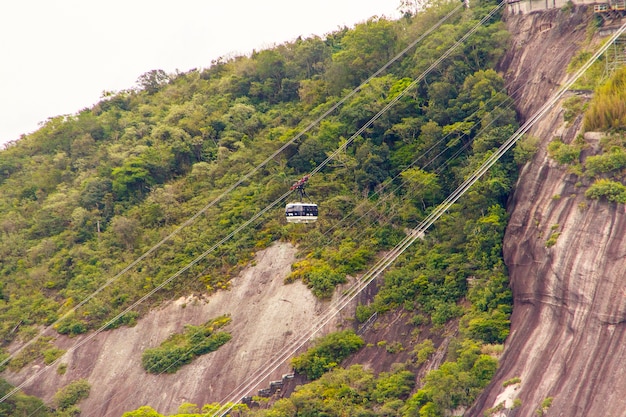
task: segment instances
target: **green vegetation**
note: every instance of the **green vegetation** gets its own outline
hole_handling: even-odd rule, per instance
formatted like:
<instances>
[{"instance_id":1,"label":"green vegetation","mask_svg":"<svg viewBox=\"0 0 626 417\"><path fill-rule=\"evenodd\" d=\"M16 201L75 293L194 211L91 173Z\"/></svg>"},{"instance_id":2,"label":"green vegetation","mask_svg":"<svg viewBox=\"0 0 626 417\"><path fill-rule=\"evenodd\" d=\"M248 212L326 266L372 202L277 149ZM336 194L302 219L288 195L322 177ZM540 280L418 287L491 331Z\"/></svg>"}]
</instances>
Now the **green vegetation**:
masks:
<instances>
[{"instance_id":1,"label":"green vegetation","mask_svg":"<svg viewBox=\"0 0 626 417\"><path fill-rule=\"evenodd\" d=\"M401 342L392 342L385 347L386 351L391 354L396 354L405 350L404 347Z\"/></svg>"},{"instance_id":2,"label":"green vegetation","mask_svg":"<svg viewBox=\"0 0 626 417\"><path fill-rule=\"evenodd\" d=\"M57 348L52 345L53 337L46 336L40 338L35 342L25 348L8 362L9 369L15 372L18 371L30 363L37 360L43 360L45 364L49 364L65 353L65 351Z\"/></svg>"},{"instance_id":3,"label":"green vegetation","mask_svg":"<svg viewBox=\"0 0 626 417\"><path fill-rule=\"evenodd\" d=\"M552 404L553 398L551 397L547 397L542 403L542 408L549 408Z\"/></svg>"},{"instance_id":4,"label":"green vegetation","mask_svg":"<svg viewBox=\"0 0 626 417\"><path fill-rule=\"evenodd\" d=\"M500 402L494 407L490 408L486 410L485 411L483 415L486 417L488 417L492 416L496 413L501 411L505 409L505 404L504 402Z\"/></svg>"},{"instance_id":5,"label":"green vegetation","mask_svg":"<svg viewBox=\"0 0 626 417\"><path fill-rule=\"evenodd\" d=\"M431 339L427 339L417 345L416 345L413 352L415 353L415 362L418 366L424 363L437 351Z\"/></svg>"},{"instance_id":6,"label":"green vegetation","mask_svg":"<svg viewBox=\"0 0 626 417\"><path fill-rule=\"evenodd\" d=\"M0 157L2 253L3 300L11 305L2 311L0 335L10 340L15 324L50 324L124 266L216 196L335 101L342 91L355 86L425 26L418 20L391 21L376 19L330 35L327 40L310 38L227 61L220 60L207 70L170 75L157 71L144 74L138 82L140 88L106 95L98 104L75 115L51 118L40 130L10 146ZM494 23L472 38L454 60L445 63L430 78L350 146L333 168L315 178L310 192L325 208L320 230L349 213L364 196L394 177L417 154L438 142L444 130L457 136L452 143L438 145L441 159L453 154L476 137L481 116L499 117L478 139L483 148L512 116L496 106L503 97L501 78L486 68L497 60L506 41L501 23ZM390 101L427 62L427 58L467 29L474 21L450 24L387 74L371 81L358 95L259 174L237 190L158 252L150 263L128 273L122 282L112 286L57 328L61 333L78 334L101 324L190 261L218 236L223 236L318 163L368 117ZM335 244L315 256L327 263L304 277L314 287L319 280L322 296L340 280L315 279L321 275L355 273L364 267L375 252L397 242L402 224L423 215L424 207L455 185L453 178L424 170L423 176L430 179L422 193L416 170L402 190L420 203L417 208L400 195L389 195L391 207L366 207L375 211L344 231L349 235L361 230L366 236ZM301 228L286 228L275 218L239 235L167 288L167 296L198 290L214 290L227 281L253 250L278 238L303 239ZM389 217L392 206L404 203L406 217L373 228L370 220ZM424 19L435 19L444 9L428 12Z\"/></svg>"},{"instance_id":7,"label":"green vegetation","mask_svg":"<svg viewBox=\"0 0 626 417\"><path fill-rule=\"evenodd\" d=\"M552 232L545 244L546 247L549 248L555 245L557 241L557 240L561 233L559 232Z\"/></svg>"},{"instance_id":8,"label":"green vegetation","mask_svg":"<svg viewBox=\"0 0 626 417\"><path fill-rule=\"evenodd\" d=\"M54 401L57 407L62 411L66 411L77 404L81 400L88 397L91 387L88 381L84 379L80 379L72 382L58 391L54 397Z\"/></svg>"},{"instance_id":9,"label":"green vegetation","mask_svg":"<svg viewBox=\"0 0 626 417\"><path fill-rule=\"evenodd\" d=\"M57 374L62 375L64 375L67 371L67 364L65 363L60 363L57 369Z\"/></svg>"},{"instance_id":10,"label":"green vegetation","mask_svg":"<svg viewBox=\"0 0 626 417\"><path fill-rule=\"evenodd\" d=\"M163 415L159 413L151 407L149 406L142 406L136 410L128 412L126 412L121 416L124 417L163 417Z\"/></svg>"},{"instance_id":11,"label":"green vegetation","mask_svg":"<svg viewBox=\"0 0 626 417\"><path fill-rule=\"evenodd\" d=\"M352 331L348 330L343 332L333 333L316 340L313 347L303 354L292 359L292 366L295 371L305 375L312 380L320 378L326 372L333 368L337 367L342 360L358 350L364 345L364 341Z\"/></svg>"},{"instance_id":12,"label":"green vegetation","mask_svg":"<svg viewBox=\"0 0 626 417\"><path fill-rule=\"evenodd\" d=\"M590 186L585 192L585 196L590 199L605 199L611 202L626 204L626 187L620 182L613 181L608 179L599 179Z\"/></svg>"},{"instance_id":13,"label":"green vegetation","mask_svg":"<svg viewBox=\"0 0 626 417\"><path fill-rule=\"evenodd\" d=\"M546 398L545 398L540 407L536 410L536 414L539 416L543 416L551 406L552 404L553 399L552 397L548 397Z\"/></svg>"},{"instance_id":14,"label":"green vegetation","mask_svg":"<svg viewBox=\"0 0 626 417\"><path fill-rule=\"evenodd\" d=\"M54 397L54 403L55 409L49 408L38 398L24 394L20 391L8 398L0 404L0 416L5 417L21 416L44 417L68 417L75 416L80 414L80 409L75 405L81 400L88 397L91 387L89 383L84 379L80 379L72 382L58 391ZM0 380L0 396L3 396L14 388L4 380Z\"/></svg>"},{"instance_id":15,"label":"green vegetation","mask_svg":"<svg viewBox=\"0 0 626 417\"><path fill-rule=\"evenodd\" d=\"M483 216L470 213L466 207L448 217L430 235L425 244L417 246L415 254L403 262L404 266L391 270L385 277L385 284L380 290L371 307L381 313L397 307L428 313L428 322L437 327L452 319L462 317L461 323L464 334L473 339L489 343L501 343L508 334L511 299L501 255L501 244L506 222L506 214L502 206L493 204ZM462 308L457 302L466 296L471 302L470 308ZM485 194L472 193L472 198L483 199ZM473 276L473 284L468 287L467 276ZM468 235L459 235L458 230L462 230Z\"/></svg>"},{"instance_id":16,"label":"green vegetation","mask_svg":"<svg viewBox=\"0 0 626 417\"><path fill-rule=\"evenodd\" d=\"M582 150L582 146L578 143L572 144L566 144L562 142L559 138L554 138L548 145L548 152L549 156L560 164L565 165L574 164L579 162L580 154Z\"/></svg>"},{"instance_id":17,"label":"green vegetation","mask_svg":"<svg viewBox=\"0 0 626 417\"><path fill-rule=\"evenodd\" d=\"M215 351L221 346L229 341L232 337L229 333L215 331L227 325L230 321L230 317L223 316L209 321L203 325L199 326L186 325L183 333L171 335L158 347L145 350L142 355L142 366L148 372L156 374L165 373L174 373L184 365L189 363L198 356Z\"/></svg>"},{"instance_id":18,"label":"green vegetation","mask_svg":"<svg viewBox=\"0 0 626 417\"><path fill-rule=\"evenodd\" d=\"M562 11L567 12L573 12L575 8L573 1L569 0L565 3L565 4L561 9Z\"/></svg>"},{"instance_id":19,"label":"green vegetation","mask_svg":"<svg viewBox=\"0 0 626 417\"><path fill-rule=\"evenodd\" d=\"M626 129L626 68L620 68L614 73L607 82L599 86L596 90L594 97L590 102L584 118L584 129L587 131L609 131L622 130Z\"/></svg>"},{"instance_id":20,"label":"green vegetation","mask_svg":"<svg viewBox=\"0 0 626 417\"><path fill-rule=\"evenodd\" d=\"M588 131L599 131L606 132L605 137L600 141L601 149L601 154L587 156L581 164L580 158L581 152L586 145L581 135L571 144L564 144L560 139L556 138L548 145L548 155L562 165L569 165L569 172L581 177L589 178L596 180L585 190L585 196L589 199L604 200L617 203L626 204L626 187L623 183L625 177L626 163L626 142L623 133L626 128L626 69L618 69L608 80L601 84L599 79L593 84L597 87L594 97L588 105L583 105L581 100L573 97L564 103L566 122L584 110L584 129ZM559 233L555 232L547 239L546 246L551 247L556 243ZM579 203L579 209L586 209L586 203ZM576 187L583 186L583 181L578 181ZM570 64L575 65L576 59Z\"/></svg>"},{"instance_id":21,"label":"green vegetation","mask_svg":"<svg viewBox=\"0 0 626 417\"><path fill-rule=\"evenodd\" d=\"M593 90L605 79L605 59L597 59L591 66L573 85L571 89L580 90ZM594 44L590 43L577 53L569 64L567 70L568 73L572 74L579 70L593 55L598 46ZM593 23L587 28L591 31L595 31L596 27Z\"/></svg>"},{"instance_id":22,"label":"green vegetation","mask_svg":"<svg viewBox=\"0 0 626 417\"><path fill-rule=\"evenodd\" d=\"M406 410L404 415L435 416L444 415L446 410L453 410L460 406L467 406L471 405L476 396L490 381L497 367L497 360L490 356L481 354L479 345L474 342L466 341L456 347L451 353L458 358L455 362L445 362L439 369L432 371L426 376L424 386L405 403Z\"/></svg>"},{"instance_id":23,"label":"green vegetation","mask_svg":"<svg viewBox=\"0 0 626 417\"><path fill-rule=\"evenodd\" d=\"M312 291L317 297L324 298L330 298L334 291L335 287L339 284L347 282L345 273L336 272L326 261L319 259L306 259L296 263L292 267L293 271L285 280L286 284L300 278ZM359 254L357 253L354 258L358 263ZM320 256L325 251L321 250Z\"/></svg>"},{"instance_id":24,"label":"green vegetation","mask_svg":"<svg viewBox=\"0 0 626 417\"><path fill-rule=\"evenodd\" d=\"M0 339L4 346L16 339L19 327L50 325L200 210L202 214L138 265L56 325L57 332L72 336L98 328L175 274L285 192L294 181L313 170L397 95L494 6L493 2L479 2L436 31L382 75L370 80L358 93L221 200L210 203L318 117L457 4L444 3L398 21L377 18L320 38L301 39L244 57L217 60L209 69L174 74L152 71L138 78L138 88L105 95L97 105L73 115L52 117L41 129L0 152ZM208 293L228 287L229 280L251 259L254 252L282 239L297 244L302 256L287 281L300 279L320 298L328 298L348 276L363 273L382 251L392 248L517 129L515 112L509 108L503 79L492 69L507 46L508 33L496 16L467 40L311 179L308 193L320 205L321 215L316 225L285 225L280 210L272 211L186 269L139 308L108 327L131 325L155 303L195 292ZM512 300L502 255L502 242L507 216L504 205L516 179L517 166L534 154L536 146L531 139L514 155L506 155L417 243L408 249L384 278L381 290L370 305L359 307L359 320L395 309L406 310L416 331L424 327L436 335L458 322L460 330L441 369L426 376L426 385L407 401L413 388L409 368L374 376L360 368L338 369L339 362L364 344L351 333L333 334L294 360L294 367L316 381L266 412L270 415L286 415L295 408L310 416L340 405L370 414L444 415L450 408L470 403L493 374L497 361L481 352L482 345L501 343L508 335ZM204 326L188 326L184 333L171 336L160 347L145 351L141 362L149 372L169 372L228 341L229 335ZM436 347L425 342L415 354L416 362L426 361ZM384 348L398 353L405 347L391 339ZM127 415L159 415L148 408ZM42 349L50 359L59 353L47 349Z\"/></svg>"},{"instance_id":25,"label":"green vegetation","mask_svg":"<svg viewBox=\"0 0 626 417\"><path fill-rule=\"evenodd\" d=\"M218 404L207 404L200 409L196 404L184 403L179 408L178 413L169 415L171 417L202 417L215 414L220 410L221 406ZM121 417L165 417L164 415L159 413L150 406L142 406L136 410L124 413ZM246 414L247 410L247 406L242 404L228 404L232 407L229 415L233 417L239 417Z\"/></svg>"},{"instance_id":26,"label":"green vegetation","mask_svg":"<svg viewBox=\"0 0 626 417\"><path fill-rule=\"evenodd\" d=\"M601 142L602 153L587 157L584 164L584 176L596 179L585 192L585 196L590 199L605 199L611 202L626 204L626 188L623 183L626 166L626 145L623 133L626 128L626 68L618 69L604 84L598 86L595 94L589 105L584 117L584 129L588 131L594 130L608 132Z\"/></svg>"},{"instance_id":27,"label":"green vegetation","mask_svg":"<svg viewBox=\"0 0 626 417\"><path fill-rule=\"evenodd\" d=\"M347 369L337 368L325 374L317 381L298 387L290 397L277 401L270 410L259 410L250 414L256 416L279 417L298 416L337 415L341 409L341 415L362 416L402 415L405 401L408 397L414 385L414 375L402 367L398 367L390 372L383 372L376 378L371 371L365 369L359 365L355 365Z\"/></svg>"},{"instance_id":28,"label":"green vegetation","mask_svg":"<svg viewBox=\"0 0 626 417\"><path fill-rule=\"evenodd\" d=\"M505 387L512 385L517 384L521 382L521 379L518 377L514 377L510 379L503 382L503 387L507 388Z\"/></svg>"},{"instance_id":29,"label":"green vegetation","mask_svg":"<svg viewBox=\"0 0 626 417\"><path fill-rule=\"evenodd\" d=\"M36 397L27 395L19 391L19 392L8 398L0 404L0 416L6 417L15 416L52 417L53 415L48 407L41 400ZM14 387L0 378L0 396L4 396L14 388Z\"/></svg>"},{"instance_id":30,"label":"green vegetation","mask_svg":"<svg viewBox=\"0 0 626 417\"><path fill-rule=\"evenodd\" d=\"M54 347L43 351L44 362L47 366L48 365L52 363L57 359L62 356L65 352L66 351L61 349L55 348Z\"/></svg>"},{"instance_id":31,"label":"green vegetation","mask_svg":"<svg viewBox=\"0 0 626 417\"><path fill-rule=\"evenodd\" d=\"M582 97L578 96L572 96L564 101L563 105L564 113L564 120L567 124L571 122L578 116L584 114L586 107L585 101Z\"/></svg>"},{"instance_id":32,"label":"green vegetation","mask_svg":"<svg viewBox=\"0 0 626 417\"><path fill-rule=\"evenodd\" d=\"M477 21L472 19L493 5L478 6L428 38L387 73L372 80L354 97L216 205L206 205L336 102L346 89L351 89L453 6L449 4L427 10L421 18L395 20L375 19L321 38L302 39L245 57L219 60L206 70L168 75L156 70L139 77L138 88L104 95L99 103L76 114L51 118L43 127L0 152L0 236L1 276L0 340L7 344L16 337L15 326L49 325L203 207L207 211L143 262L55 326L58 332L74 336L98 327L167 279L286 190L293 181L308 172L396 95L440 53ZM505 48L507 35L501 22L494 22L482 29L360 136L332 164L313 178L309 191L323 211L318 224L307 229L294 225L284 226L279 209L229 240L156 293L138 313L128 313L110 327L131 324L154 303L195 291L210 292L227 287L229 279L250 259L253 252L280 238L299 244L307 262L295 267L293 279L303 279L316 295L326 298L347 275L362 272L377 252L390 248L402 238L406 227L414 225L512 130L516 114L500 104L507 100L502 79L491 68ZM484 179L503 200L514 175L505 161ZM422 154L430 165L399 173ZM459 314L450 304L439 322ZM437 168L452 155L454 159L439 173ZM323 234L332 227L336 228L332 236Z\"/></svg>"},{"instance_id":33,"label":"green vegetation","mask_svg":"<svg viewBox=\"0 0 626 417\"><path fill-rule=\"evenodd\" d=\"M599 155L589 156L585 162L585 174L590 177L594 177L600 175L600 174L615 173L626 168L626 150L619 147L614 147L608 152Z\"/></svg>"},{"instance_id":34,"label":"green vegetation","mask_svg":"<svg viewBox=\"0 0 626 417\"><path fill-rule=\"evenodd\" d=\"M2 349L1 351L0 349L0 363L3 365L0 365L0 372L4 371L6 369L8 360L9 360L10 354Z\"/></svg>"},{"instance_id":35,"label":"green vegetation","mask_svg":"<svg viewBox=\"0 0 626 417\"><path fill-rule=\"evenodd\" d=\"M531 136L525 136L517 142L516 146L513 151L514 155L514 160L517 165L520 166L531 160L531 159L535 154L538 149L539 138Z\"/></svg>"}]
</instances>

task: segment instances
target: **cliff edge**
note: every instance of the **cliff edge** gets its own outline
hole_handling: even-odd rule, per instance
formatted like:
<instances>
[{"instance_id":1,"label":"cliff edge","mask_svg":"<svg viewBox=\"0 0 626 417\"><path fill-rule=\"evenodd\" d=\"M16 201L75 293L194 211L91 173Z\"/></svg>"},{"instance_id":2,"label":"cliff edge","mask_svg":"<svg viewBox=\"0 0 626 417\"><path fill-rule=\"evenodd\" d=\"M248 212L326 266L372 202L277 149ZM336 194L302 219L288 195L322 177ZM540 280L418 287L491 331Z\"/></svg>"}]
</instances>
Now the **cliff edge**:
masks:
<instances>
[{"instance_id":1,"label":"cliff edge","mask_svg":"<svg viewBox=\"0 0 626 417\"><path fill-rule=\"evenodd\" d=\"M555 136L569 144L580 132L581 119L565 124L562 109L558 105L529 132L540 139L540 148L532 161L523 168L509 204L510 220L505 236L504 253L514 297L511 331L496 376L467 416L483 416L488 409L491 416L615 416L626 415L626 380L623 376L626 364L626 238L626 213L624 205L586 200L584 194L586 184L548 157L546 147ZM585 6L569 11L553 10L525 15L509 16L507 23L513 36L513 44L501 68L508 82L522 120L529 117L541 106L564 78L567 65L585 38L586 25L591 13ZM594 153L594 135L586 135L587 145L582 158Z\"/></svg>"}]
</instances>

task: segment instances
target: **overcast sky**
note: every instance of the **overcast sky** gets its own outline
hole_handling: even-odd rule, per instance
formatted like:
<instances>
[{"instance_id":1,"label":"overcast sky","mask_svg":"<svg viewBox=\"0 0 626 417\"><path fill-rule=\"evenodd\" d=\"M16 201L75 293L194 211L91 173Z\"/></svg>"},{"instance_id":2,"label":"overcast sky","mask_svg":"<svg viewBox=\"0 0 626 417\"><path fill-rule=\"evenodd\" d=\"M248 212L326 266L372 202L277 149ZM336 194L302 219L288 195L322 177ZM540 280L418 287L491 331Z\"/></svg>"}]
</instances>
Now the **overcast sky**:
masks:
<instances>
[{"instance_id":1,"label":"overcast sky","mask_svg":"<svg viewBox=\"0 0 626 417\"><path fill-rule=\"evenodd\" d=\"M398 18L399 0L94 0L3 0L0 6L0 143L18 139L21 134L36 131L39 123L58 115L73 114L96 103L104 91L118 91L133 87L139 76L153 69L162 69L169 73L208 67L213 60L222 56L239 55L314 34L322 36L344 26L351 27L375 15Z\"/></svg>"}]
</instances>

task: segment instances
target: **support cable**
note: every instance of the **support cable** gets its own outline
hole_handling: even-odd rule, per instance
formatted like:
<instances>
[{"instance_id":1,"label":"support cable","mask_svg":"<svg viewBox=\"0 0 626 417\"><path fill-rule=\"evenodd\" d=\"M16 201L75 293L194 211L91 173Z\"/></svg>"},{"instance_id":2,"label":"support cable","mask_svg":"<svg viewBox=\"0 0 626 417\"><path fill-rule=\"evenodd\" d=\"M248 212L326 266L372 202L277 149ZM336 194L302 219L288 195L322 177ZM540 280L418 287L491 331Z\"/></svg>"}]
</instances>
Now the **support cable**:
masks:
<instances>
[{"instance_id":1,"label":"support cable","mask_svg":"<svg viewBox=\"0 0 626 417\"><path fill-rule=\"evenodd\" d=\"M496 6L447 50L414 80L407 86L375 115L359 129L343 144L308 174L309 177L320 171L362 133L429 74L442 62L447 58L473 34L481 27L505 4L506 0L503 0ZM373 278L364 284L360 280L358 288L347 291L350 297L344 296L338 307L331 307L320 320L323 324L315 329L310 335L303 335L291 344L292 348L272 361L266 368L256 371L247 381L251 379L254 381L242 383L242 388L237 387L238 392L248 392L251 386L259 385L258 379L265 378L265 375L275 370L296 350L300 348L350 302L364 288L370 283ZM97 330L96 334L90 335L90 339L140 304L145 300L204 258L210 253L285 199L294 191L290 190L261 210L213 246L204 252L186 266L166 280L117 316ZM385 264L380 261L375 267L378 275L387 266L380 268ZM243 395L238 393L232 402L238 401ZM45 370L45 367L29 380ZM232 406L223 412L224 413L232 408ZM222 412L223 405L218 412ZM223 403L229 403L226 399ZM408 236L405 241L412 237ZM49 365L53 366L56 361ZM405 248L413 242L412 240ZM0 398L1 403L4 398ZM71 350L75 350L74 346Z\"/></svg>"},{"instance_id":2,"label":"support cable","mask_svg":"<svg viewBox=\"0 0 626 417\"><path fill-rule=\"evenodd\" d=\"M490 157L462 184L404 239L391 251L358 280L357 285L353 286L335 306L330 307L327 311L311 330L299 338L288 348L284 349L280 356L269 364L264 370L255 374L262 373L266 375L277 369L285 359L291 357L302 347L336 315L344 308L368 285L386 269L437 220L507 151L542 117L546 114L583 73L606 51L614 39L626 31L626 24L624 24L603 47L598 50L552 97L521 127ZM249 382L236 392L236 396L223 401L223 406L211 416L224 416L232 407L231 403L238 401L246 393L260 382L260 377Z\"/></svg>"},{"instance_id":3,"label":"support cable","mask_svg":"<svg viewBox=\"0 0 626 417\"><path fill-rule=\"evenodd\" d=\"M34 337L10 355L0 361L0 368L22 351L35 342L66 318L75 313L77 309L84 305L130 270L139 264L163 245L177 235L184 228L194 223L199 217L229 194L242 183L249 179L288 147L294 143L368 84L373 79L379 75L427 36L437 29L464 6L460 4L422 34L368 78L307 126L290 140L283 145L254 168L229 187L213 200L207 204L169 234L116 274L85 298L79 302L55 321L43 329ZM0 403L5 399L1 398Z\"/></svg>"},{"instance_id":4,"label":"support cable","mask_svg":"<svg viewBox=\"0 0 626 417\"><path fill-rule=\"evenodd\" d=\"M217 197L138 258L110 279L54 322L42 330L33 338L12 354L0 361L0 366L4 365L15 356L32 344L66 318L97 295L127 272L154 252L161 246L175 236L184 228L194 223L197 218L204 213L245 181L252 177L259 170L325 118L351 97L367 85L370 81L381 73L427 36L437 29L464 6L461 4L456 7L390 60L382 67L311 123L307 127L286 143ZM166 285L196 264L223 243L227 241L254 221L286 198L292 191L290 190L226 236L155 288L92 333L80 342L66 351L66 353L72 352L94 338L98 334L106 329ZM62 358L58 359L42 369L0 398L0 404L14 394L47 369L55 365ZM331 160L327 159L324 165Z\"/></svg>"}]
</instances>

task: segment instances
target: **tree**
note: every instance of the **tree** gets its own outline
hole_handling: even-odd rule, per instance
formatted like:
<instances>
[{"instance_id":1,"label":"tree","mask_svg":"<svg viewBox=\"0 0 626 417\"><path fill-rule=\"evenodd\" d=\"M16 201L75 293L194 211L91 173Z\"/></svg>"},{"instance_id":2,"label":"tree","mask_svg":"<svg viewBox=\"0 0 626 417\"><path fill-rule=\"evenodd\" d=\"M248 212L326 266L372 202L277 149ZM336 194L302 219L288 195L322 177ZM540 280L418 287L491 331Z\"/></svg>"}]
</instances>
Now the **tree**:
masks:
<instances>
[{"instance_id":1,"label":"tree","mask_svg":"<svg viewBox=\"0 0 626 417\"><path fill-rule=\"evenodd\" d=\"M422 208L425 210L427 205L434 204L438 198L441 191L441 188L438 182L438 178L437 174L427 172L419 168L409 168L401 173L402 177L407 184L407 188L421 201Z\"/></svg>"},{"instance_id":2,"label":"tree","mask_svg":"<svg viewBox=\"0 0 626 417\"><path fill-rule=\"evenodd\" d=\"M626 186L619 182L606 179L599 179L590 186L585 193L585 196L590 199L599 199L606 198L608 201L626 204Z\"/></svg>"},{"instance_id":3,"label":"tree","mask_svg":"<svg viewBox=\"0 0 626 417\"><path fill-rule=\"evenodd\" d=\"M51 416L49 408L41 400L36 397L27 395L20 391L8 398L0 404L0 416L3 417L21 416L44 417L49 417ZM4 379L0 379L0 396L3 396L13 389L13 386L8 383Z\"/></svg>"},{"instance_id":4,"label":"tree","mask_svg":"<svg viewBox=\"0 0 626 417\"><path fill-rule=\"evenodd\" d=\"M111 202L113 187L112 182L109 178L93 177L87 180L86 180L82 187L82 191L79 196L79 204L84 208L88 210L96 209L100 210L104 210Z\"/></svg>"},{"instance_id":5,"label":"tree","mask_svg":"<svg viewBox=\"0 0 626 417\"><path fill-rule=\"evenodd\" d=\"M300 78L305 78L309 79L317 74L321 74L330 60L331 56L331 50L323 40L316 36L304 40L299 39L294 43L293 50L293 64L290 60L286 63L288 67L294 66L298 69L291 70L292 74L289 76Z\"/></svg>"},{"instance_id":6,"label":"tree","mask_svg":"<svg viewBox=\"0 0 626 417\"><path fill-rule=\"evenodd\" d=\"M321 39L299 41L254 55L221 60L213 69L168 77L160 71L144 74L140 88L109 98L77 115L56 117L0 155L0 278L4 299L0 301L0 339L9 345L26 326L46 327L126 264L131 253L144 243L148 248L168 235L166 243L85 306L56 327L60 333L75 335L98 327L186 265L192 259L286 191L299 170L309 172L398 94L455 39L473 18L471 10L427 38L352 97L340 110L325 115L323 124L313 128L242 183L237 180L335 104L345 89L369 76L401 47L397 37L405 41L429 27L419 16L395 22L376 18L353 29L343 28ZM475 133L483 122L467 116L477 110L487 113L487 122L504 120L508 116L489 106L499 90L496 78L475 72L475 63L490 60L492 38L483 40L452 56L387 111L316 176L310 193L324 210L317 228L285 227L279 215L271 215L240 231L236 241L228 242L144 302L139 312L116 321L111 327L127 324L167 297L227 288L228 281L250 258L251 254L278 239L295 243L311 266L302 276L315 294L326 296L333 293L337 284L376 259L375 254L392 247L406 236L404 229L424 216L407 197L422 182L432 186L422 198L422 209L436 200L437 186L445 193L462 181L465 167L480 162L502 136L494 130L471 140L475 147L447 149L442 126L425 115L428 110L446 126L446 131ZM386 275L380 303L374 303L368 315L398 307L424 317L412 321L413 325L433 326L465 313L459 338L502 339L511 300L505 296L505 269L492 261L500 256L501 245L495 244L500 225L479 222L494 202L494 190L508 191L515 178L500 164L485 186L461 199L419 245L412 246L397 269ZM392 381L381 385L380 403L372 404L372 376L364 383L340 379L336 374L335 400L320 394L306 410L313 416L338 410L362 416L399 414ZM331 350L310 358L311 369L323 372L340 362ZM396 174L413 165L423 170L405 173L409 185L398 192ZM425 12L432 24L447 12L433 8ZM205 204L219 195L229 196L210 208ZM292 98L296 87L304 101L277 102ZM319 243L326 229L333 230L328 243ZM212 346L198 343L198 353ZM169 235L179 225L184 225L179 234ZM340 221L352 212L354 221ZM349 410L348 401L362 401ZM100 220L103 233L94 233Z\"/></svg>"},{"instance_id":7,"label":"tree","mask_svg":"<svg viewBox=\"0 0 626 417\"><path fill-rule=\"evenodd\" d=\"M391 58L396 48L397 36L392 22L382 18L372 18L366 22L355 26L354 30L347 32L340 41L341 49L332 55L332 64L327 73L332 91L338 92L345 88L351 88L357 85L371 75Z\"/></svg>"},{"instance_id":8,"label":"tree","mask_svg":"<svg viewBox=\"0 0 626 417\"><path fill-rule=\"evenodd\" d=\"M361 348L364 344L363 339L350 330L341 332L332 333L322 338L316 340L313 347L303 354L292 359L292 364L296 372L303 373L310 379L318 379L325 372L335 367L350 354Z\"/></svg>"},{"instance_id":9,"label":"tree","mask_svg":"<svg viewBox=\"0 0 626 417\"><path fill-rule=\"evenodd\" d=\"M121 216L115 216L111 223L111 231L114 236L114 240L118 242L127 250L133 250L140 236L139 223L137 220Z\"/></svg>"},{"instance_id":10,"label":"tree","mask_svg":"<svg viewBox=\"0 0 626 417\"><path fill-rule=\"evenodd\" d=\"M390 130L390 134L392 132L399 137L401 141L407 144L414 142L417 138L419 134L421 127L423 123L423 119L416 117L408 117L402 119L402 122L394 124Z\"/></svg>"},{"instance_id":11,"label":"tree","mask_svg":"<svg viewBox=\"0 0 626 417\"><path fill-rule=\"evenodd\" d=\"M298 153L291 158L288 162L289 166L294 168L298 172L308 172L321 163L327 158L326 152L330 150L330 147L321 142L317 137L311 137L310 138L304 139L298 148Z\"/></svg>"},{"instance_id":12,"label":"tree","mask_svg":"<svg viewBox=\"0 0 626 417\"><path fill-rule=\"evenodd\" d=\"M381 373L378 378L375 388L372 393L372 399L380 404L392 399L406 398L410 393L415 383L414 379L415 377L412 372L404 370L393 373Z\"/></svg>"},{"instance_id":13,"label":"tree","mask_svg":"<svg viewBox=\"0 0 626 417\"><path fill-rule=\"evenodd\" d=\"M418 13L426 8L429 2L428 0L401 0L398 9L405 17L409 17L414 16Z\"/></svg>"},{"instance_id":14,"label":"tree","mask_svg":"<svg viewBox=\"0 0 626 417\"><path fill-rule=\"evenodd\" d=\"M58 391L55 395L54 398L56 405L62 410L68 409L68 408L77 404L80 400L88 397L90 392L91 386L86 379L80 379L72 382Z\"/></svg>"},{"instance_id":15,"label":"tree","mask_svg":"<svg viewBox=\"0 0 626 417\"><path fill-rule=\"evenodd\" d=\"M367 192L373 190L378 184L382 183L389 174L389 150L388 146L384 143L379 146L375 145L371 140L368 140L358 148L356 152L356 159L359 165L355 171L355 178L358 185Z\"/></svg>"},{"instance_id":16,"label":"tree","mask_svg":"<svg viewBox=\"0 0 626 417\"><path fill-rule=\"evenodd\" d=\"M226 131L231 130L247 136L251 138L262 125L258 117L256 107L245 100L243 100L234 104L222 118Z\"/></svg>"},{"instance_id":17,"label":"tree","mask_svg":"<svg viewBox=\"0 0 626 417\"><path fill-rule=\"evenodd\" d=\"M256 62L257 66L257 75L259 80L255 87L255 82L251 87L250 94L263 100L267 100L272 103L276 102L283 86L283 80L285 77L285 58L275 49L273 50L264 50L253 56L253 58Z\"/></svg>"},{"instance_id":18,"label":"tree","mask_svg":"<svg viewBox=\"0 0 626 417\"><path fill-rule=\"evenodd\" d=\"M113 169L111 173L112 181L112 190L117 200L127 200L140 199L149 189L155 182L149 171L144 159L137 157L127 159L123 166Z\"/></svg>"},{"instance_id":19,"label":"tree","mask_svg":"<svg viewBox=\"0 0 626 417\"><path fill-rule=\"evenodd\" d=\"M150 94L154 94L164 85L170 82L170 77L164 71L159 69L160 70L152 70L143 74L138 78L137 83L141 89L145 90Z\"/></svg>"}]
</instances>

